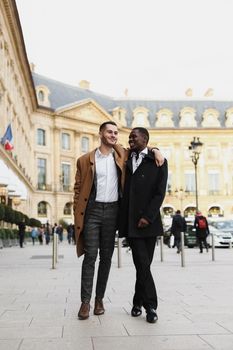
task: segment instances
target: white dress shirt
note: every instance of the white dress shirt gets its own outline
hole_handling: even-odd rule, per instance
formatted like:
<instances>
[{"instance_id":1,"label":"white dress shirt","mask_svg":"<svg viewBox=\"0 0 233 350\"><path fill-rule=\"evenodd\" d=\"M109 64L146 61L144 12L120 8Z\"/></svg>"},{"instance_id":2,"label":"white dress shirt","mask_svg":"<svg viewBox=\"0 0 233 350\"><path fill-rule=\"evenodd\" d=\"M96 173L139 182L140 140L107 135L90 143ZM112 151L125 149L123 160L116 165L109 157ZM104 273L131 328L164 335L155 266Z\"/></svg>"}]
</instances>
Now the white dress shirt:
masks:
<instances>
[{"instance_id":1,"label":"white dress shirt","mask_svg":"<svg viewBox=\"0 0 233 350\"><path fill-rule=\"evenodd\" d=\"M105 203L114 202L118 200L118 180L117 167L114 159L113 152L112 152L107 155L102 154L98 148L95 153L95 158L96 174L97 182L96 201Z\"/></svg>"},{"instance_id":2,"label":"white dress shirt","mask_svg":"<svg viewBox=\"0 0 233 350\"><path fill-rule=\"evenodd\" d=\"M132 161L132 165L133 173L134 173L141 163L143 158L144 158L147 153L148 155L148 149L147 147L139 153L138 158L139 159L136 159L137 155L136 151L131 153Z\"/></svg>"}]
</instances>

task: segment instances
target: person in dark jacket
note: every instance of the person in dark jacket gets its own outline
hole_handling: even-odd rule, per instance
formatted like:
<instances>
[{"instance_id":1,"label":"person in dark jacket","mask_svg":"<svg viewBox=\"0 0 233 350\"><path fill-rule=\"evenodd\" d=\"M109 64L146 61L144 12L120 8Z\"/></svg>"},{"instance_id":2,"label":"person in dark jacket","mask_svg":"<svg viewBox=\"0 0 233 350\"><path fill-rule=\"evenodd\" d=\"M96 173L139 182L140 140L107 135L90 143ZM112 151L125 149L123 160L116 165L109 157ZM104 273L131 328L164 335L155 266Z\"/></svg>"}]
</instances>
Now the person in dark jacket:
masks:
<instances>
[{"instance_id":1,"label":"person in dark jacket","mask_svg":"<svg viewBox=\"0 0 233 350\"><path fill-rule=\"evenodd\" d=\"M182 217L181 212L180 210L177 210L175 215L173 217L171 229L171 233L174 237L174 246L177 247L177 253L180 253L181 249L181 232L186 232L187 226L184 217Z\"/></svg>"},{"instance_id":2,"label":"person in dark jacket","mask_svg":"<svg viewBox=\"0 0 233 350\"><path fill-rule=\"evenodd\" d=\"M133 260L136 270L136 278L135 291L133 299L133 307L130 314L134 317L140 316L142 312L142 305L145 309L147 322L154 323L157 319L157 296L156 289L150 268L153 258L154 250L156 242L156 237L163 234L163 228L160 213L160 209L166 192L167 174L167 160L160 168L155 164L153 153L147 147L149 136L147 129L138 127L132 130L129 137L129 142L131 150L126 165L125 183L121 202L119 232L119 237L127 237L132 253Z\"/></svg>"},{"instance_id":3,"label":"person in dark jacket","mask_svg":"<svg viewBox=\"0 0 233 350\"><path fill-rule=\"evenodd\" d=\"M26 224L25 223L25 219L24 219L18 224L19 234L19 240L20 248L23 248L23 246L25 235Z\"/></svg>"},{"instance_id":4,"label":"person in dark jacket","mask_svg":"<svg viewBox=\"0 0 233 350\"><path fill-rule=\"evenodd\" d=\"M206 250L207 253L208 251L208 245L206 239L209 234L209 229L208 222L205 216L204 217L200 211L197 211L195 218L194 225L195 230L196 228L196 236L199 244L200 252L201 253L203 253L203 243Z\"/></svg>"}]
</instances>

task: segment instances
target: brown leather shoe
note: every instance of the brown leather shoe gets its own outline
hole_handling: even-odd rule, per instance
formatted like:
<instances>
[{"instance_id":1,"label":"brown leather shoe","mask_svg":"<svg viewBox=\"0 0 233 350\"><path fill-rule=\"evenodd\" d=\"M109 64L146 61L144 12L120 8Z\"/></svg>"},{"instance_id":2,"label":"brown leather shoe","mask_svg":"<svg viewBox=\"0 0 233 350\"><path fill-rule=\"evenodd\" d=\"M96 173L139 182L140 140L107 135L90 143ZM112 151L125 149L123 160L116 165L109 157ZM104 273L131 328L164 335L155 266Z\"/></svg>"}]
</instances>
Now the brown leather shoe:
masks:
<instances>
[{"instance_id":1,"label":"brown leather shoe","mask_svg":"<svg viewBox=\"0 0 233 350\"><path fill-rule=\"evenodd\" d=\"M94 315L100 315L104 314L105 310L103 305L103 301L98 299L95 299Z\"/></svg>"},{"instance_id":2,"label":"brown leather shoe","mask_svg":"<svg viewBox=\"0 0 233 350\"><path fill-rule=\"evenodd\" d=\"M90 303L82 303L80 309L78 313L78 316L79 320L84 320L88 318L89 316L90 307Z\"/></svg>"}]
</instances>

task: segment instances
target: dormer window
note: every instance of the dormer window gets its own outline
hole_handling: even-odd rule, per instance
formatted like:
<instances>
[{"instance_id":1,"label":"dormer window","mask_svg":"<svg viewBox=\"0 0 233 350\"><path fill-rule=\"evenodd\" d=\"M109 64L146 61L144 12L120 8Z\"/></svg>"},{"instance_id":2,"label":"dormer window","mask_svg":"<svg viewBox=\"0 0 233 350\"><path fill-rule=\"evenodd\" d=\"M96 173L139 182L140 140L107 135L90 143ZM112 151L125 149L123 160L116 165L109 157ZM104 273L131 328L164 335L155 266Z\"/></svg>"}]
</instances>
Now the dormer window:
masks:
<instances>
[{"instance_id":1,"label":"dormer window","mask_svg":"<svg viewBox=\"0 0 233 350\"><path fill-rule=\"evenodd\" d=\"M134 114L133 122L132 123L132 127L150 127L148 117L148 110L146 108L142 107L139 107L135 109L133 114Z\"/></svg>"},{"instance_id":2,"label":"dormer window","mask_svg":"<svg viewBox=\"0 0 233 350\"><path fill-rule=\"evenodd\" d=\"M49 98L50 92L47 86L43 85L38 85L40 86L36 86L36 90L38 102L39 105L47 107L50 107L50 103Z\"/></svg>"},{"instance_id":3,"label":"dormer window","mask_svg":"<svg viewBox=\"0 0 233 350\"><path fill-rule=\"evenodd\" d=\"M218 118L220 114L218 110L210 108L204 111L203 116L202 126L205 127L219 127L220 125L219 119Z\"/></svg>"},{"instance_id":4,"label":"dormer window","mask_svg":"<svg viewBox=\"0 0 233 350\"><path fill-rule=\"evenodd\" d=\"M45 96L44 97L44 93L41 89L38 93L39 100L40 102L44 102Z\"/></svg>"},{"instance_id":5,"label":"dormer window","mask_svg":"<svg viewBox=\"0 0 233 350\"><path fill-rule=\"evenodd\" d=\"M172 120L173 112L171 110L167 109L162 109L157 112L157 118L156 127L174 127L173 121Z\"/></svg>"},{"instance_id":6,"label":"dormer window","mask_svg":"<svg viewBox=\"0 0 233 350\"><path fill-rule=\"evenodd\" d=\"M229 108L226 112L226 127L233 127L233 108Z\"/></svg>"},{"instance_id":7,"label":"dormer window","mask_svg":"<svg viewBox=\"0 0 233 350\"><path fill-rule=\"evenodd\" d=\"M196 115L196 110L194 108L190 107L184 107L180 112L180 127L196 127L197 125L195 117Z\"/></svg>"},{"instance_id":8,"label":"dormer window","mask_svg":"<svg viewBox=\"0 0 233 350\"><path fill-rule=\"evenodd\" d=\"M145 115L142 113L137 113L135 117L135 123L139 126L144 126L145 122Z\"/></svg>"}]
</instances>

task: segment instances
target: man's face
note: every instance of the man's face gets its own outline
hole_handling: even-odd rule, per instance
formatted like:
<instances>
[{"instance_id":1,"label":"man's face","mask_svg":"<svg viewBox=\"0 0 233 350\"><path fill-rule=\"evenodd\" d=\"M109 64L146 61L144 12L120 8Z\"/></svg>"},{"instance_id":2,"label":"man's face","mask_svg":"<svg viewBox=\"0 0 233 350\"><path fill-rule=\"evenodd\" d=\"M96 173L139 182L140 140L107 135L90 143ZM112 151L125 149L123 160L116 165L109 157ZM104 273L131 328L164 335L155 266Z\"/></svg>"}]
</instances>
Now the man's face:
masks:
<instances>
[{"instance_id":1,"label":"man's face","mask_svg":"<svg viewBox=\"0 0 233 350\"><path fill-rule=\"evenodd\" d=\"M140 130L134 129L136 130L132 130L129 136L129 143L130 149L135 150L141 151L146 147L147 143L145 139L145 136L138 131Z\"/></svg>"},{"instance_id":2,"label":"man's face","mask_svg":"<svg viewBox=\"0 0 233 350\"><path fill-rule=\"evenodd\" d=\"M115 145L118 139L118 131L117 126L109 124L106 124L104 129L99 133L100 137L102 143L107 146L111 146Z\"/></svg>"}]
</instances>

